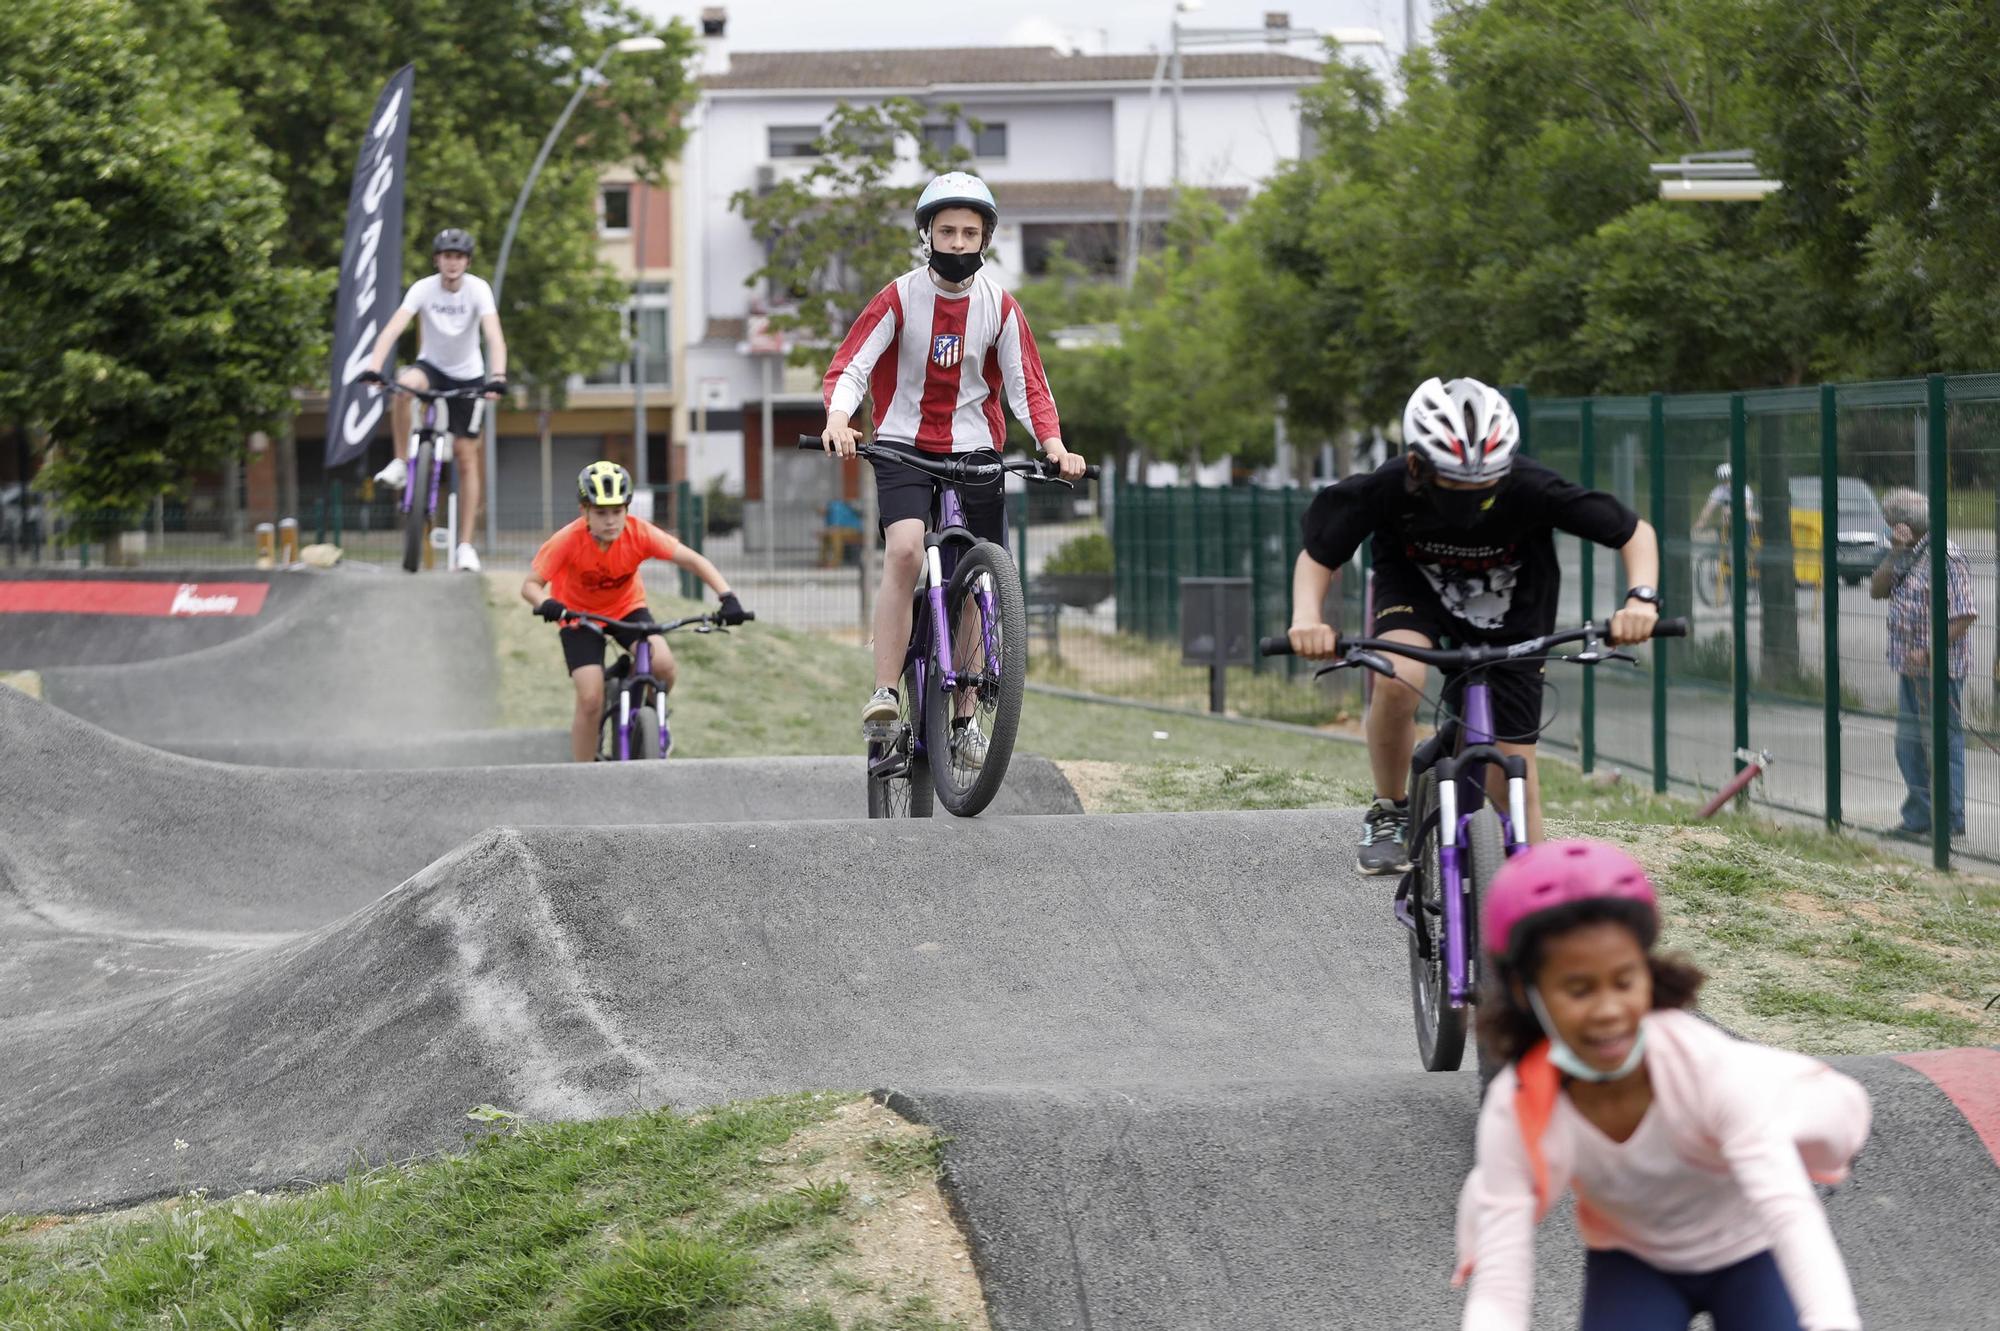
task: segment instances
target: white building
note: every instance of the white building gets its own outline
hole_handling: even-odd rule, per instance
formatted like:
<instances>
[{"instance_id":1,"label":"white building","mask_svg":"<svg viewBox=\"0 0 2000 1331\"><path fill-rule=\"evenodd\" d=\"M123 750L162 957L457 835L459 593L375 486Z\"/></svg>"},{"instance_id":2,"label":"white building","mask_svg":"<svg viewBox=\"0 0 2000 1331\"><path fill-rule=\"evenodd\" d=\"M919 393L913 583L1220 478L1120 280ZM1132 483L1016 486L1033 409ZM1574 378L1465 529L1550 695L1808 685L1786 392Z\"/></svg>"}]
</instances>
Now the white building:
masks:
<instances>
[{"instance_id":1,"label":"white building","mask_svg":"<svg viewBox=\"0 0 2000 1331\"><path fill-rule=\"evenodd\" d=\"M969 142L975 171L993 186L1002 214L992 258L996 277L1010 285L1039 271L1051 240L1115 273L1136 183L1144 182L1143 219L1157 223L1169 213L1175 146L1171 87L1155 96L1156 55L1067 55L1053 48L975 48L801 52L730 52L723 10L704 12L704 76L681 173L686 430L695 482L720 474L754 501L762 498L760 447L766 359L748 354L746 332L759 295L746 281L763 263L763 248L730 199L799 166L838 103L864 104L897 94L940 107L951 103L984 127ZM1319 62L1269 49L1236 53L1184 54L1179 135L1182 182L1212 191L1231 209L1302 147L1301 93L1322 75ZM780 445L823 424L817 377L794 367L772 372L773 439ZM779 499L808 503L832 493L834 467L781 446L775 450ZM905 144L911 182L918 178L914 144Z\"/></svg>"}]
</instances>

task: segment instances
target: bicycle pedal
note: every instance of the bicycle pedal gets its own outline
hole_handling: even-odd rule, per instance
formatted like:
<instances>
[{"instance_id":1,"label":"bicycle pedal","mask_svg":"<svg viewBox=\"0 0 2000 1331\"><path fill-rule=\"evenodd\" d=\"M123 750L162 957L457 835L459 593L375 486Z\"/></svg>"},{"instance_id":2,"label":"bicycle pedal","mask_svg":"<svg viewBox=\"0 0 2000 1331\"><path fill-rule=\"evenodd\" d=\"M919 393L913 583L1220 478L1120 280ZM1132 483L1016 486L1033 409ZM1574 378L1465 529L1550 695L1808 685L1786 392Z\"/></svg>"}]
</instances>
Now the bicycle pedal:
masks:
<instances>
[{"instance_id":1,"label":"bicycle pedal","mask_svg":"<svg viewBox=\"0 0 2000 1331\"><path fill-rule=\"evenodd\" d=\"M898 720L886 722L863 722L862 727L862 735L867 742L887 746L896 744L900 740L901 724Z\"/></svg>"},{"instance_id":2,"label":"bicycle pedal","mask_svg":"<svg viewBox=\"0 0 2000 1331\"><path fill-rule=\"evenodd\" d=\"M880 780L888 780L904 776L908 769L908 756L898 747L890 749L871 763L868 770L871 779Z\"/></svg>"}]
</instances>

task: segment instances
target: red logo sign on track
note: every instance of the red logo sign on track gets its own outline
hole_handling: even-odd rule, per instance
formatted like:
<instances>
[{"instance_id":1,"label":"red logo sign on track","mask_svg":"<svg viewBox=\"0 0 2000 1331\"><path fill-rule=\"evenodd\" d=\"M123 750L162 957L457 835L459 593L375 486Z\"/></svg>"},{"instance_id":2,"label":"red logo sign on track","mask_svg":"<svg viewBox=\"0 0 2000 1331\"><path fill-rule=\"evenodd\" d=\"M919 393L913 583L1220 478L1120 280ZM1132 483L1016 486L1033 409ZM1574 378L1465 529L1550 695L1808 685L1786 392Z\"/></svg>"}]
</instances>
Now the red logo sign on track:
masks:
<instances>
[{"instance_id":1,"label":"red logo sign on track","mask_svg":"<svg viewBox=\"0 0 2000 1331\"><path fill-rule=\"evenodd\" d=\"M199 618L251 616L261 613L269 588L263 582L159 582L112 580L0 580L0 613L26 613Z\"/></svg>"}]
</instances>

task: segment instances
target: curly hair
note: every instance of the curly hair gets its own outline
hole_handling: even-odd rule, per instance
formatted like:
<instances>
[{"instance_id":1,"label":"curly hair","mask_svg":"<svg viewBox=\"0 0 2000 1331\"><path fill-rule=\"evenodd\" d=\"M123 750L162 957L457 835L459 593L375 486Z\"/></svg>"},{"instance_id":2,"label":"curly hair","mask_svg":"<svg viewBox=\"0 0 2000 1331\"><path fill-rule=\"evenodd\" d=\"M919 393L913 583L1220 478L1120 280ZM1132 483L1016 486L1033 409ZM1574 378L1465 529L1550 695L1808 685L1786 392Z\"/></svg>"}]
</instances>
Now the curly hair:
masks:
<instances>
[{"instance_id":1,"label":"curly hair","mask_svg":"<svg viewBox=\"0 0 2000 1331\"><path fill-rule=\"evenodd\" d=\"M1682 1009L1692 1004L1706 975L1683 956L1653 953L1658 931L1656 914L1638 902L1614 899L1599 899L1573 903L1535 914L1520 926L1509 956L1494 961L1485 968L1477 1003L1476 1031L1480 1049L1493 1064L1513 1062L1546 1036L1532 1009L1516 994L1539 974L1551 941L1558 935L1586 925L1608 922L1627 926L1646 954L1652 979L1652 1009Z\"/></svg>"}]
</instances>

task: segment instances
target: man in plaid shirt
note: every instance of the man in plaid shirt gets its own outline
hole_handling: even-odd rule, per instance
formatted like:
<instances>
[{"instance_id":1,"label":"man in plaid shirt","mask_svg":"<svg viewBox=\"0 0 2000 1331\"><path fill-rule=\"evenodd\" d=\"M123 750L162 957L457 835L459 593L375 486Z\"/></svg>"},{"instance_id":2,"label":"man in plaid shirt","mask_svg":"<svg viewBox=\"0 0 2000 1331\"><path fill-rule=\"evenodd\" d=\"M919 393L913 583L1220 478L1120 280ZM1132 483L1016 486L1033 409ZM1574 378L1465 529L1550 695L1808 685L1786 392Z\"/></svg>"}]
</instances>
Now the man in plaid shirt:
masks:
<instances>
[{"instance_id":1,"label":"man in plaid shirt","mask_svg":"<svg viewBox=\"0 0 2000 1331\"><path fill-rule=\"evenodd\" d=\"M1911 840L1929 840L1933 818L1928 742L1932 732L1931 617L1931 566L1927 498L1912 489L1900 488L1884 493L1880 502L1890 529L1892 549L1871 577L1871 597L1888 600L1888 663L1898 677L1898 712L1895 751L1908 792L1901 809L1901 822L1890 834ZM1961 705L1963 684L1972 666L1972 651L1968 630L1977 617L1968 559L1956 544L1946 540L1949 661L1948 735L1949 799L1953 837L1965 833L1965 763Z\"/></svg>"}]
</instances>

